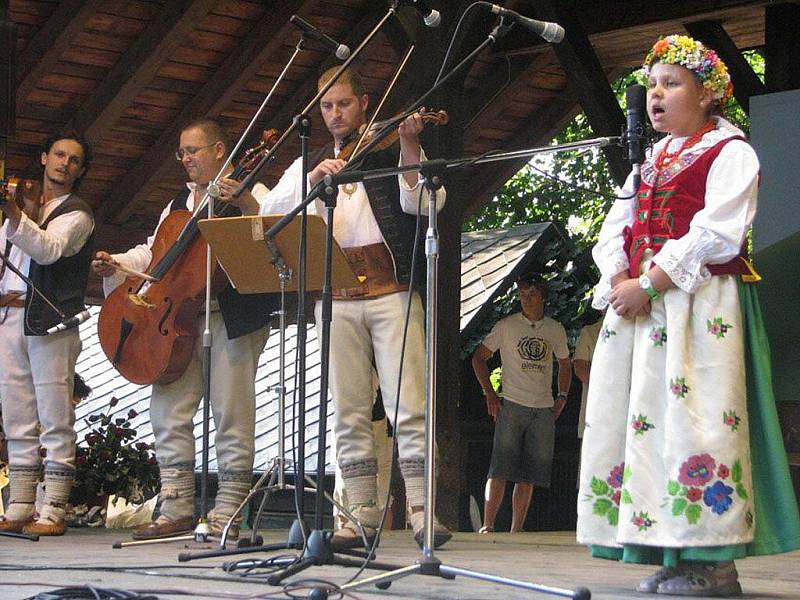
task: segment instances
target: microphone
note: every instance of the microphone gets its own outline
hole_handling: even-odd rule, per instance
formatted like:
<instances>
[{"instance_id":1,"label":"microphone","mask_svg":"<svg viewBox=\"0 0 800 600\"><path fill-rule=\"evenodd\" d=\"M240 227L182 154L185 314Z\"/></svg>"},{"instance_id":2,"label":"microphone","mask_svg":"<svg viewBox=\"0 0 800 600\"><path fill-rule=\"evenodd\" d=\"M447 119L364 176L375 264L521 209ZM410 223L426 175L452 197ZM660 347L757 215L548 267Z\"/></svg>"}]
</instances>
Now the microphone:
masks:
<instances>
[{"instance_id":1,"label":"microphone","mask_svg":"<svg viewBox=\"0 0 800 600\"><path fill-rule=\"evenodd\" d=\"M626 131L623 139L628 149L628 161L632 164L634 186L637 192L641 181L641 166L645 158L645 146L644 142L646 138L645 132L644 113L646 109L646 88L639 84L633 84L626 89Z\"/></svg>"},{"instance_id":2,"label":"microphone","mask_svg":"<svg viewBox=\"0 0 800 600\"><path fill-rule=\"evenodd\" d=\"M60 323L46 330L46 334L49 335L79 326L81 324L90 318L91 315L88 309L81 312L71 317L65 319Z\"/></svg>"},{"instance_id":3,"label":"microphone","mask_svg":"<svg viewBox=\"0 0 800 600\"><path fill-rule=\"evenodd\" d=\"M347 59L350 55L351 51L347 45L339 43L329 36L323 33L297 15L290 16L290 21L304 32L305 35L321 43L332 51L338 59L343 60Z\"/></svg>"},{"instance_id":4,"label":"microphone","mask_svg":"<svg viewBox=\"0 0 800 600\"><path fill-rule=\"evenodd\" d=\"M405 4L413 7L420 15L423 19L424 24L428 27L433 28L438 27L441 23L441 16L439 11L429 8L425 0L403 0Z\"/></svg>"},{"instance_id":5,"label":"microphone","mask_svg":"<svg viewBox=\"0 0 800 600\"><path fill-rule=\"evenodd\" d=\"M537 20L523 16L514 11L507 9L495 4L491 4L484 2L482 4L489 5L491 12L507 19L521 26L538 35L548 42L553 43L559 43L563 40L565 33L564 28L556 23Z\"/></svg>"}]
</instances>

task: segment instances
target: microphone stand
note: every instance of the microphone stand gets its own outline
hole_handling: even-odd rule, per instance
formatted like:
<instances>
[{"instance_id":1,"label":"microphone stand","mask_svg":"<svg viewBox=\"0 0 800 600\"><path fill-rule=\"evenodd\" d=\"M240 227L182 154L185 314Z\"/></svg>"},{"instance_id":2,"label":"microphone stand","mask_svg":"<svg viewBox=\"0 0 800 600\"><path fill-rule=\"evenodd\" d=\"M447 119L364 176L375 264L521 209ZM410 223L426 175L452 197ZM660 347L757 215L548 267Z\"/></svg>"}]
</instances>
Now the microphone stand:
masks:
<instances>
[{"instance_id":1,"label":"microphone stand","mask_svg":"<svg viewBox=\"0 0 800 600\"><path fill-rule=\"evenodd\" d=\"M426 328L425 337L426 345L425 477L424 538L421 557L413 564L393 571L345 584L332 590L322 587L314 587L317 597L325 597L332 591L342 594L354 589L370 585L385 589L394 581L415 574L433 576L452 580L458 575L528 590L580 600L588 600L592 595L585 586L572 590L537 584L443 564L435 555L434 551L435 461L436 400L438 300L438 271L439 243L435 192L442 185L441 180L447 169L512 159L525 158L544 153L610 145L619 141L617 137L604 137L585 141L496 154L448 161L443 159L424 161L418 164L370 171L349 171L326 176L324 181L326 189L335 189L342 184L386 177L394 177L405 172L420 171L428 193L428 211L429 225L426 233L425 246L427 261Z\"/></svg>"},{"instance_id":2,"label":"microphone stand","mask_svg":"<svg viewBox=\"0 0 800 600\"><path fill-rule=\"evenodd\" d=\"M275 560L271 564L286 565L283 570L272 573L267 580L270 585L277 585L286 578L311 566L332 565L359 567L367 560L371 568L391 570L397 566L373 562L374 554L355 551L338 552L360 559L344 558L336 555L331 546L332 531L323 529L325 464L326 450L330 323L332 312L332 289L333 211L338 188L325 188L318 184L310 195L307 190L308 158L307 147L303 145L305 138L301 133L302 170L301 183L302 202L265 232L265 239L273 239L297 214L304 213L309 204L319 197L323 190L326 209L326 247L323 290L322 295L322 334L320 342L321 373L320 377L316 491L314 527L309 535L300 557ZM234 198L250 185L252 180L290 134L301 127L307 129L309 122L308 115L332 86L336 83L341 75L396 12L400 1L393 1L386 13L328 82L326 82L267 154L243 181L234 193ZM306 233L303 226L301 233L300 274L298 285L298 316L305 296L305 245ZM302 387L299 396L300 415L303 419L305 412L304 381L305 373L302 369L299 383ZM299 443L298 478L304 475L304 436ZM303 315L298 317L298 336L305 333L305 321ZM298 338L299 358L304 365L305 345L301 346ZM304 427L300 426L300 436L304 435Z\"/></svg>"},{"instance_id":3,"label":"microphone stand","mask_svg":"<svg viewBox=\"0 0 800 600\"><path fill-rule=\"evenodd\" d=\"M437 357L438 295L438 274L439 240L437 227L436 190L442 185L441 178L447 169L517 158L530 157L540 153L608 145L617 142L619 138L608 138L512 152L500 153L450 161L439 159L401 167L362 172L344 169L333 176L326 176L324 182L326 191L344 183L391 176L412 171L420 171L428 193L428 226L425 243L427 280L425 341L426 345L425 483L424 532L421 557L414 564L386 573L348 583L334 589L339 593L373 584L385 590L392 581L416 574L452 579L459 575L529 590L582 600L588 600L592 595L586 587L579 587L574 591L526 582L443 564L434 554L435 463L436 457L435 448ZM446 82L469 64L485 48L495 43L509 28L501 17L485 41L466 57L415 102L408 107L413 111ZM326 597L330 590L320 586L313 588L319 597Z\"/></svg>"}]
</instances>

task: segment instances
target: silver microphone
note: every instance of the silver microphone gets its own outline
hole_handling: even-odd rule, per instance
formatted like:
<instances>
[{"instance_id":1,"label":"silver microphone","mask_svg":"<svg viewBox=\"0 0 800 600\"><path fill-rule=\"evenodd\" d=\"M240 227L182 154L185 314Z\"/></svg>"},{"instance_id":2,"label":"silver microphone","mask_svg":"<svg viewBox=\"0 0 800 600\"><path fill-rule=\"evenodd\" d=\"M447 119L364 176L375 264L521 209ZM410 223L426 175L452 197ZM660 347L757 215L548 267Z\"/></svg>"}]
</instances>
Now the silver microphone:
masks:
<instances>
[{"instance_id":1,"label":"silver microphone","mask_svg":"<svg viewBox=\"0 0 800 600\"><path fill-rule=\"evenodd\" d=\"M404 3L413 7L414 7L423 19L424 24L428 27L433 28L438 27L441 23L441 16L438 10L428 8L426 0L404 0Z\"/></svg>"},{"instance_id":2,"label":"silver microphone","mask_svg":"<svg viewBox=\"0 0 800 600\"><path fill-rule=\"evenodd\" d=\"M506 18L515 23L542 37L546 41L552 43L559 43L563 40L565 33L564 28L556 23L537 20L523 16L514 11L507 9L495 4L483 3L490 6L491 12L500 16Z\"/></svg>"},{"instance_id":3,"label":"silver microphone","mask_svg":"<svg viewBox=\"0 0 800 600\"><path fill-rule=\"evenodd\" d=\"M309 37L318 41L333 51L336 57L341 60L345 60L350 56L351 50L347 45L341 44L329 36L323 33L297 15L292 15L289 20L299 28Z\"/></svg>"}]
</instances>

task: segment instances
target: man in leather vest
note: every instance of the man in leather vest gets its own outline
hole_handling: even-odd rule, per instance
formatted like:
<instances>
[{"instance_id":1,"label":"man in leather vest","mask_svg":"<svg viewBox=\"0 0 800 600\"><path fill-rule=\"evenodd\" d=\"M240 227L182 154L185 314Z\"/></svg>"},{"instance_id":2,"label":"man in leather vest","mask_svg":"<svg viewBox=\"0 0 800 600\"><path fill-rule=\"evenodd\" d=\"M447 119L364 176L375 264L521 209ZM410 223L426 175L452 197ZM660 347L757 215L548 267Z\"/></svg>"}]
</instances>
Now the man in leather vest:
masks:
<instances>
[{"instance_id":1,"label":"man in leather vest","mask_svg":"<svg viewBox=\"0 0 800 600\"><path fill-rule=\"evenodd\" d=\"M388 416L393 420L398 441L400 461L415 539L422 545L424 512L424 320L420 294L409 288L416 214L422 186L417 173L406 173L397 179L387 178L375 183L356 183L339 186L333 230L362 286L334 291L330 339L330 390L334 400L337 459L342 475L350 512L365 526L367 538L374 537L379 522L376 483L377 464L371 421L374 392L372 381L373 356ZM313 164L307 179L312 187L326 176L340 171L346 163L337 157L345 140L364 125L368 101L358 74L349 70L321 97L320 106L323 119L334 140L327 157ZM418 136L423 127L420 115L415 113L399 126L399 146L368 156L364 169L416 163L424 159ZM284 214L300 203L301 163L297 158L261 204L261 214ZM335 550L364 544L355 525L349 522L332 537ZM406 305L411 294L411 311L397 412L395 412ZM449 531L436 521L434 542L437 547L452 537ZM319 80L320 89L333 75L335 68L325 72ZM437 209L444 205L445 190L437 191ZM316 302L315 317L319 328L321 321L321 302ZM311 208L322 214L320 205ZM422 202L423 214L428 203Z\"/></svg>"},{"instance_id":2,"label":"man in leather vest","mask_svg":"<svg viewBox=\"0 0 800 600\"><path fill-rule=\"evenodd\" d=\"M218 536L251 487L255 442L255 376L259 358L268 337L268 320L275 307L273 295L239 295L229 284L212 300L211 329L213 341L211 352L211 406L215 424L214 442L218 466L219 485L213 510L209 514L210 534ZM193 420L204 391L202 363L204 315L201 311L196 320L197 334L192 358L184 374L171 384L153 384L150 410L161 477L160 514L156 520L134 532L134 539L156 539L190 531L195 526L195 441ZM160 223L174 210L194 210L203 200L209 183L221 169L229 152L226 137L219 124L211 119L200 119L189 124L182 130L176 157L183 165L190 180L186 189L177 195L162 212ZM110 265L120 265L144 273L152 259L151 247L156 233L146 241L122 254L97 253L92 264L95 271L104 277L104 290L107 295L125 279ZM224 176L219 182L222 201L231 201L231 193L239 184ZM258 204L250 192L245 192L234 202L241 210ZM238 537L240 516L228 531L229 539ZM265 194L266 188L258 183L252 194Z\"/></svg>"},{"instance_id":3,"label":"man in leather vest","mask_svg":"<svg viewBox=\"0 0 800 600\"><path fill-rule=\"evenodd\" d=\"M41 204L36 211L23 212L11 198L0 206L6 218L0 232L0 249L8 261L29 278L32 286L3 264L0 268L0 396L2 400L3 424L8 440L10 472L10 497L8 510L0 520L0 531L45 535L62 535L67 529L64 510L73 483L76 438L72 398L74 369L81 345L77 327L47 335L47 330L82 311L91 258L94 230L93 210L73 192L92 160L90 147L78 133L66 131L49 137L40 156L43 169ZM44 471L45 495L41 513L35 514L36 487L42 471L41 449L45 450ZM44 297L54 304L55 309L45 302Z\"/></svg>"}]
</instances>

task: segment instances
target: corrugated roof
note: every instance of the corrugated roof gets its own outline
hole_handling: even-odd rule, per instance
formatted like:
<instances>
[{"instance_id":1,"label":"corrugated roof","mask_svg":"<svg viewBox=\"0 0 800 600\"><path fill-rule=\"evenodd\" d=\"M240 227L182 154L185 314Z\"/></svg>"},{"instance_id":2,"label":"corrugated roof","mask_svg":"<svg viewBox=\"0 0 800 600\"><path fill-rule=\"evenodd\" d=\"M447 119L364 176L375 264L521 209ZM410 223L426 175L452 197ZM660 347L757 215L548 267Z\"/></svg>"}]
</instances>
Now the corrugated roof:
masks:
<instances>
[{"instance_id":1,"label":"corrugated roof","mask_svg":"<svg viewBox=\"0 0 800 600\"><path fill-rule=\"evenodd\" d=\"M509 229L464 233L462 237L461 333L477 325L485 308L497 296L504 293L518 273L526 269L557 231L551 223L517 226ZM91 430L85 419L92 414L112 410L112 417L124 417L132 408L139 414L130 421L139 434L137 439L147 442L154 441L149 411L150 387L132 384L118 374L102 352L97 334L98 307L92 307L92 317L80 328L83 347L76 369L93 389L93 395L77 407L76 414L76 427L79 441ZM279 334L274 329L260 358L256 379L256 470L265 470L278 454L278 398L272 388L279 383ZM319 350L314 326L308 326L306 390L306 470L316 469L317 432L320 365ZM298 328L293 325L287 328L286 339L287 358L285 367L287 432L293 431L293 396L295 389L294 364ZM198 468L201 463L202 412L199 408L194 420ZM217 470L215 449L213 441L214 425L212 419L209 470ZM327 461L331 462L332 419L328 418ZM291 458L292 441L286 438L287 458ZM119 403L111 410L109 403L113 396ZM333 404L328 402L328 416L332 416Z\"/></svg>"}]
</instances>

